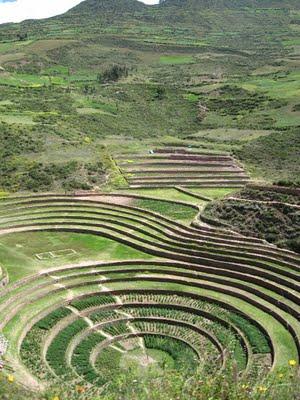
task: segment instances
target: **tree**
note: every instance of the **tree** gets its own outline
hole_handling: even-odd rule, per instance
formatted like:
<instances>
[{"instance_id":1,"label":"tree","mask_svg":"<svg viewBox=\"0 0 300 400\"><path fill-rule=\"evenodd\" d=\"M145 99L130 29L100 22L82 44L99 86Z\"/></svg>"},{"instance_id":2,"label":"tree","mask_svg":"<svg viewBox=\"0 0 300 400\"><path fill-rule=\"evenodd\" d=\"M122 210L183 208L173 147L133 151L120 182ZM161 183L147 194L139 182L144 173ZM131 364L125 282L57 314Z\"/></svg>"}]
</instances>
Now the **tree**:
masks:
<instances>
[{"instance_id":1,"label":"tree","mask_svg":"<svg viewBox=\"0 0 300 400\"><path fill-rule=\"evenodd\" d=\"M19 41L24 41L28 39L28 35L27 32L21 32L17 34L17 37Z\"/></svg>"}]
</instances>

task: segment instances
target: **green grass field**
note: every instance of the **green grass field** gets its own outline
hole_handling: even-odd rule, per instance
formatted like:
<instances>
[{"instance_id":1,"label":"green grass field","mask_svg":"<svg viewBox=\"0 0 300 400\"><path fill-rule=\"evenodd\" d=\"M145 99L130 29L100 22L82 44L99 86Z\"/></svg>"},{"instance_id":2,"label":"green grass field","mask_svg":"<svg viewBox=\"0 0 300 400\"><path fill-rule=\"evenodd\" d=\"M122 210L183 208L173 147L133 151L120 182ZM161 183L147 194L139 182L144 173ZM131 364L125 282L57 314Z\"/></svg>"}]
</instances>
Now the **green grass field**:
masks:
<instances>
[{"instance_id":1,"label":"green grass field","mask_svg":"<svg viewBox=\"0 0 300 400\"><path fill-rule=\"evenodd\" d=\"M126 246L105 238L86 234L64 233L53 233L43 232L33 233L20 233L1 237L0 244L0 251L1 263L7 269L11 281L14 281L48 268L58 267L64 264L76 264L81 262L98 261L141 259L147 259L152 257L144 253L138 251ZM38 259L36 255L42 253L61 251L62 250L71 249L75 251L75 254L64 256L60 256L56 258Z\"/></svg>"}]
</instances>

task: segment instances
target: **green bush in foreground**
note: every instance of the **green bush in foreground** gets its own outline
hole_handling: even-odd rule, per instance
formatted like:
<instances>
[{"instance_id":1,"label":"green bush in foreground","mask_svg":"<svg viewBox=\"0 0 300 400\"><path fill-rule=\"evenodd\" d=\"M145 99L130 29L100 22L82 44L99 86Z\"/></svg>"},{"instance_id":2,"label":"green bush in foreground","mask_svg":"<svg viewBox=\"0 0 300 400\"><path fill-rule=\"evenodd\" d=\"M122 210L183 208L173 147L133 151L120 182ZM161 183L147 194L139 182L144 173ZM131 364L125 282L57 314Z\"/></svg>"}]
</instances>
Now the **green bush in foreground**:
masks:
<instances>
[{"instance_id":1,"label":"green bush in foreground","mask_svg":"<svg viewBox=\"0 0 300 400\"><path fill-rule=\"evenodd\" d=\"M165 371L151 370L142 375L131 369L119 375L109 383L104 386L100 394L95 394L94 388L84 386L60 383L40 395L26 390L9 381L8 377L0 374L0 400L9 400L87 400L296 400L300 399L300 380L299 369L296 365L296 361L291 360L291 365L266 377L254 382L239 378L236 366L233 365L214 377L206 376L199 370L194 376L189 377L177 371Z\"/></svg>"}]
</instances>

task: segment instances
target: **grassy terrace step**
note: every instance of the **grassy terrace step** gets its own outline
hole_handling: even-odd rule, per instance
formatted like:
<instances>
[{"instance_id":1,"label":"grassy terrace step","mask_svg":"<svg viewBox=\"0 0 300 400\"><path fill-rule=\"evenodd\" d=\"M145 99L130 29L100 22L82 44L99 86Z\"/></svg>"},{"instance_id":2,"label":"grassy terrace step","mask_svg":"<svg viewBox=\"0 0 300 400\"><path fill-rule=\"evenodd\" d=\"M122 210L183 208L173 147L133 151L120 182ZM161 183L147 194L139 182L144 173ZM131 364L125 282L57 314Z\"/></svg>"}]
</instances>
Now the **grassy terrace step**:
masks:
<instances>
[{"instance_id":1,"label":"grassy terrace step","mask_svg":"<svg viewBox=\"0 0 300 400\"><path fill-rule=\"evenodd\" d=\"M199 237L199 230L192 228L188 229L182 225L169 220L160 216L159 216L161 221L164 221L163 227L168 225L169 229L179 228L181 232L184 231L184 235L190 237L195 237L195 238ZM261 240L257 240L252 239L250 240L237 235L233 236L232 234L228 233L224 234L214 233L219 231L215 229L201 228L201 232L210 232L211 236L230 238L234 238L235 237L237 241L241 242L242 241L261 243ZM137 208L122 207L124 208L118 208L124 211L132 213L136 211L138 215L142 215L149 220L149 217L153 222L153 217L158 219L158 214L149 211L136 209ZM85 202L78 201L74 203L70 202L70 203L65 202L60 204L67 206L79 204L79 203L83 205L87 203ZM92 204L86 204L90 206L97 207L94 202L91 201ZM61 200L55 201L52 200L54 204L58 205ZM28 205L28 210L33 209L34 205ZM101 204L101 207L108 207L107 204ZM41 205L46 205L45 201L41 201ZM129 209L131 211L126 211Z\"/></svg>"},{"instance_id":2,"label":"grassy terrace step","mask_svg":"<svg viewBox=\"0 0 300 400\"><path fill-rule=\"evenodd\" d=\"M199 152L197 148L193 147L188 147L184 145L181 143L179 144L176 143L172 144L167 144L161 147L153 149L155 153L157 153L162 154L167 152L168 153L188 154L190 153L195 154L193 153L200 154L209 155L213 155L215 154L221 156L228 156L228 153L221 153L220 151L216 152L212 152L209 150Z\"/></svg>"},{"instance_id":3,"label":"grassy terrace step","mask_svg":"<svg viewBox=\"0 0 300 400\"><path fill-rule=\"evenodd\" d=\"M186 266L182 263L170 262L156 262L146 263L137 261L132 263L132 267L140 265L144 265L144 268L154 268L156 264L158 267L162 265L166 268L169 266L169 268L189 269L212 273L218 274L224 274L224 270L220 270L220 272L215 268L204 267L204 266L199 267L190 264ZM32 277L31 279L25 279L16 285L14 291L17 295L22 289L23 295L28 290L30 291L32 287L32 280L36 279L36 277ZM43 287L45 285L53 283L53 278L47 276L48 272L39 275L39 287ZM77 268L77 271L74 270L73 273L89 273L89 269L103 268L105 271L105 265L99 265L96 267L85 267ZM65 273L63 268L61 273L59 269L54 269L52 273L53 275L57 276L57 279L61 279L61 274L72 274L71 268L70 267L65 270ZM4 303L5 297L9 296L11 299L12 288L3 291L2 300ZM117 263L116 266L126 266L127 269L130 262L126 262L122 263ZM228 276L236 276L233 274L227 273ZM262 275L263 276L268 277L267 273ZM3 308L8 305L3 304ZM111 264L105 264L109 267ZM51 275L51 271L49 271L49 275Z\"/></svg>"},{"instance_id":4,"label":"grassy terrace step","mask_svg":"<svg viewBox=\"0 0 300 400\"><path fill-rule=\"evenodd\" d=\"M4 211L8 207L27 205L29 207L35 206L38 204L45 204L49 203L56 204L62 203L68 205L72 203L78 205L78 203L97 207L100 203L102 207L106 207L107 203L99 201L74 199L72 196L42 195L37 195L32 198L26 197L10 198L9 202L2 200L1 202ZM185 235L192 237L194 232L199 237L199 229L189 228L188 233L186 227L159 214L143 209L139 209L135 207L115 205L112 207L136 213L138 215L143 215L152 218L158 218L162 221L166 222L171 228L173 226L185 231ZM243 241L251 243L263 243L262 240L252 238L248 239L239 235L231 233L230 232L210 227L201 227L201 232L209 232L212 237L225 238L234 240ZM140 196L127 195L126 197L141 198ZM101 196L106 197L103 193Z\"/></svg>"},{"instance_id":5,"label":"grassy terrace step","mask_svg":"<svg viewBox=\"0 0 300 400\"><path fill-rule=\"evenodd\" d=\"M240 314L235 313L215 303L207 302L196 299L195 298L181 295L173 295L148 293L146 292L141 294L133 292L129 294L119 296L124 304L128 304L132 307L132 302L137 302L142 307L144 303L148 303L143 306L154 308L159 307L168 307L172 310L177 309L176 306L178 306L179 310L189 312L194 316L199 315L204 318L216 321L220 324L230 328L238 334L240 334L239 330L236 330L236 326L242 330L253 346L253 351L259 353L271 352L271 349L269 345L269 340L264 332L256 325ZM232 321L236 325L230 325ZM249 334L250 330L252 332L251 337Z\"/></svg>"},{"instance_id":6,"label":"grassy terrace step","mask_svg":"<svg viewBox=\"0 0 300 400\"><path fill-rule=\"evenodd\" d=\"M53 200L48 203L48 207L57 207L62 206L64 207L68 206L68 208L73 207L83 206L90 207L90 209L95 210L99 207L108 209L112 211L120 211L129 215L137 217L138 216L151 222L152 223L158 223L164 227L168 227L170 229L175 229L179 230L189 237L193 237L193 231L196 233L195 238L199 236L199 230L191 228L187 231L186 227L185 227L167 219L156 213L150 211L129 207L122 207L117 206L111 207L106 203L96 203L92 201L89 203L81 201L71 201L69 202L57 199L57 201ZM47 207L47 201L42 201L40 205L30 204L24 205L25 201L24 200L22 208L19 205L18 209L20 212L24 211L26 206L28 208L29 212L35 208L40 209L38 208ZM232 237L229 234L225 235L216 234L218 238L219 236ZM202 231L211 231L206 228ZM257 240L256 240L256 242L262 242ZM9 208L5 211L8 212Z\"/></svg>"},{"instance_id":7,"label":"grassy terrace step","mask_svg":"<svg viewBox=\"0 0 300 400\"><path fill-rule=\"evenodd\" d=\"M217 282L226 279L236 282L243 281L244 276L249 279L249 290L252 291L251 287L266 289L272 292L274 296L280 298L284 295L284 300L288 303L289 298L289 307L295 307L300 304L298 297L284 287L284 281L278 278L276 285L272 284L273 275L264 274L270 280L260 279L257 275L253 278L244 272L230 272L216 268L208 268L203 266L199 267L196 265L172 262L168 263L164 262L135 262L130 267L130 263L116 264L115 268L110 267L106 269L104 265L89 267L90 271L86 268L78 268L71 273L69 269L64 277L53 270L52 277L57 277L58 282L65 285L78 283L77 281L85 279L87 282L89 277L94 277L103 280L102 275L106 278L114 278L116 274L121 275L125 275L129 273L134 274L161 273L172 274L189 277L206 277L206 279ZM46 285L53 282L51 282L43 284Z\"/></svg>"},{"instance_id":8,"label":"grassy terrace step","mask_svg":"<svg viewBox=\"0 0 300 400\"><path fill-rule=\"evenodd\" d=\"M165 183L166 184L173 184L177 182L185 182L189 185L193 185L197 186L206 183L209 185L213 184L220 183L220 185L225 184L232 182L233 185L241 183L248 182L249 178L246 176L236 175L232 174L229 176L221 176L218 174L213 174L215 175L204 177L193 176L183 177L178 176L176 177L172 177L167 176L159 177L149 177L143 178L145 177L128 178L129 183L136 184L142 183L155 185L156 183L159 184ZM160 178L162 179L160 183Z\"/></svg>"},{"instance_id":9,"label":"grassy terrace step","mask_svg":"<svg viewBox=\"0 0 300 400\"><path fill-rule=\"evenodd\" d=\"M184 188L195 188L195 186L198 188L209 189L219 188L220 187L219 183L218 185L210 184L204 184L198 185L200 184L194 185L196 184L194 183L190 184L182 183L175 183L171 184L163 185L158 184L152 185L130 185L128 188L132 190L147 189L147 190L152 189L154 190L166 188L169 189L173 189L179 184ZM222 188L226 189L227 188L241 189L245 185L243 184L222 184Z\"/></svg>"},{"instance_id":10,"label":"grassy terrace step","mask_svg":"<svg viewBox=\"0 0 300 400\"><path fill-rule=\"evenodd\" d=\"M143 278L138 278L134 275L131 279L131 281L134 281L144 279L149 279L145 277ZM86 281L85 284L86 286L90 285L94 285L92 284L97 282L96 281L92 281L90 282ZM124 279L124 277L120 278L114 279L112 281L116 282L119 281L123 281ZM65 285L66 289L68 287L73 288L77 286L73 284L70 285ZM128 273L127 275L127 279L125 276L125 280L128 280L129 278ZM195 284L197 284L192 281L190 281L191 285ZM161 278L164 280L168 280L170 278ZM154 277L150 277L149 280L155 279ZM83 282L76 283L80 285L83 284L81 283ZM107 280L106 283L107 285L109 282L109 280ZM237 288L238 287L242 285L237 284ZM217 281L215 280L217 279L213 279L213 282ZM269 301L271 301L271 299L269 296ZM233 283L234 282L231 282L231 286ZM206 275L206 279L207 281L207 277ZM277 302L274 303L277 304ZM174 273L173 274L174 276ZM100 281L101 283L101 280ZM221 281L222 283L222 280ZM248 290L249 292L249 289Z\"/></svg>"},{"instance_id":11,"label":"grassy terrace step","mask_svg":"<svg viewBox=\"0 0 300 400\"><path fill-rule=\"evenodd\" d=\"M163 153L157 154L153 153L155 154L149 155L130 154L130 157L126 156L122 156L120 155L115 158L118 160L125 160L125 161L129 158L140 160L141 159L145 160L150 159L154 159L155 160L160 159L173 160L171 159L179 160L183 160L187 159L188 160L193 159L197 160L220 161L228 161L226 160L232 161L232 157L223 155L203 154L199 153L185 154L177 154Z\"/></svg>"},{"instance_id":12,"label":"grassy terrace step","mask_svg":"<svg viewBox=\"0 0 300 400\"><path fill-rule=\"evenodd\" d=\"M134 170L126 169L126 174L134 176L152 176L154 175L161 176L161 174L165 174L169 176L190 176L196 174L200 176L203 175L210 175L218 173L219 174L239 174L246 175L244 171L240 169L234 168L219 168L215 170L211 169L206 169L198 168L200 169L191 168L169 169L163 168L165 169L150 169L144 170L140 169L138 170Z\"/></svg>"},{"instance_id":13,"label":"grassy terrace step","mask_svg":"<svg viewBox=\"0 0 300 400\"><path fill-rule=\"evenodd\" d=\"M129 157L117 158L117 162L119 159L121 163L129 163L129 164L137 162L137 163L152 162L163 162L182 161L184 162L195 161L207 163L212 162L212 163L216 162L223 163L230 163L235 164L235 160L231 157L226 156L224 157L220 157L212 155L211 156L207 155L187 154L175 154L153 155L145 155L135 156L134 154Z\"/></svg>"},{"instance_id":14,"label":"grassy terrace step","mask_svg":"<svg viewBox=\"0 0 300 400\"><path fill-rule=\"evenodd\" d=\"M115 274L122 275L126 272L137 273L144 273L151 272L155 273L164 272L167 274L174 273L174 268L179 268L178 272L180 275L193 276L191 273L187 274L183 271L186 267L182 264L170 263L172 264L158 262L155 264L138 262L137 264L144 265L143 269L139 265L138 269L135 269L136 272L132 271L132 267L129 271L128 266L124 269L127 263L116 263L117 270L105 269L105 265L99 265L99 275L105 274L106 277L112 276L114 278ZM57 276L57 281L61 284L67 285L68 284L74 286L75 283L80 284L84 278L87 283L87 279L92 276L97 276L96 270L96 266L85 268L82 267L74 269L75 275L69 267L66 272L71 275L64 276L59 275L59 271L53 271L52 276ZM15 305L17 300L13 296L10 300L10 304ZM193 266L188 266L187 269L191 271L193 270ZM219 280L212 276L211 278L214 282ZM8 303L4 304L4 309L8 310L7 309ZM282 294L281 289L278 289L278 293ZM22 294L24 295L26 292L25 287ZM105 301L100 296L99 301ZM113 299L109 298L110 302L113 302ZM89 268L92 270L90 271L85 271ZM206 275L206 279L209 279L208 275ZM123 268L121 270L120 268L123 264ZM158 268L154 269L156 264ZM166 269L169 264L170 268ZM244 275L242 274L239 276L244 277ZM50 280L50 284L53 282ZM133 267L135 265L133 262ZM164 266L162 270L163 264Z\"/></svg>"},{"instance_id":15,"label":"grassy terrace step","mask_svg":"<svg viewBox=\"0 0 300 400\"><path fill-rule=\"evenodd\" d=\"M89 364L86 364L87 367L92 366L96 372L97 371L100 376L101 382L102 384L109 381L114 375L114 372L117 366L118 370L118 365L112 369L108 370L111 363L108 359L111 355L111 350L110 345L115 346L116 341L125 346L127 345L125 343L133 339L141 338L144 342L145 337L152 337L163 338L164 341L171 341L174 346L174 341L176 341L178 345L173 347L173 352L168 353L172 357L179 346L186 356L186 360L181 359L184 363L189 362L189 367L185 372L186 376L196 368L198 361L198 357L195 350L191 344L184 341L184 339L152 332L145 331L134 334L121 335L117 337L98 344L92 349L89 355ZM180 357L174 357L175 367L182 367L179 363ZM115 351L112 359L120 361L120 355L116 357ZM146 348L141 351L144 357L145 357ZM127 363L123 366L126 370L128 368ZM120 366L122 369L122 364Z\"/></svg>"},{"instance_id":16,"label":"grassy terrace step","mask_svg":"<svg viewBox=\"0 0 300 400\"><path fill-rule=\"evenodd\" d=\"M179 168L183 166L184 167L200 167L198 166L207 167L233 167L234 164L230 161L212 161L190 160L160 160L162 161L148 160L147 159L142 162L138 162L128 163L124 162L119 164L119 167L122 168L129 166L132 168L138 168L136 167L143 168L153 167L157 168L158 167L162 168L166 166L167 167L175 168L175 167Z\"/></svg>"},{"instance_id":17,"label":"grassy terrace step","mask_svg":"<svg viewBox=\"0 0 300 400\"><path fill-rule=\"evenodd\" d=\"M130 217L128 215L122 215L121 212L115 213L112 211L101 210L93 211L86 208L81 207L74 208L68 207L68 211L62 207L51 207L43 208L38 207L32 210L24 209L25 211L18 210L18 212L11 214L7 214L5 219L2 219L2 223L9 222L26 220L28 217L32 220L43 217L48 218L53 215L61 215L63 219L70 218L70 215L78 218L82 217L83 219L86 215L86 220L90 219L93 215L95 219L99 217L103 219L102 215L111 218L115 217L119 224L123 224L119 220L127 220L131 223L133 223L136 225L146 226L150 229L147 232L155 231L157 237L161 237L160 233L167 237L175 240L179 239L181 243L183 239L184 240L186 242L185 246L193 248L186 243L191 241L183 238L181 233L181 236L171 235L166 232L166 230L159 226L160 224L151 221L151 223L147 222L145 218L141 224L141 219ZM209 247L207 247L207 251L209 251ZM219 251L223 251L220 248Z\"/></svg>"},{"instance_id":18,"label":"grassy terrace step","mask_svg":"<svg viewBox=\"0 0 300 400\"><path fill-rule=\"evenodd\" d=\"M134 276L131 280L130 278L127 274L127 277L125 278L128 282L129 280L133 281L135 281L138 279L135 276L134 274ZM88 282L87 281L85 285L88 287L91 284ZM115 281L117 282L121 280L119 279L115 280L112 281L116 282ZM124 277L122 277L121 281L124 280ZM110 281L106 281L106 284L110 283L108 282ZM190 280L191 285L193 284L192 280L191 282ZM163 281L166 278L162 278ZM150 278L148 279L152 279L154 278ZM73 286L72 286L73 288L75 287ZM147 278L142 278L145 279Z\"/></svg>"},{"instance_id":19,"label":"grassy terrace step","mask_svg":"<svg viewBox=\"0 0 300 400\"><path fill-rule=\"evenodd\" d=\"M143 188L152 188L173 187L179 184L184 187L192 187L196 186L198 187L209 188L220 187L224 188L228 187L233 188L240 188L245 185L246 181L230 181L232 180L224 181L213 181L201 182L182 180L184 181L168 182L160 183L159 181L155 182L143 182L130 184L130 188L134 189Z\"/></svg>"},{"instance_id":20,"label":"grassy terrace step","mask_svg":"<svg viewBox=\"0 0 300 400\"><path fill-rule=\"evenodd\" d=\"M164 230L156 228L152 223L152 221L151 220L151 224L147 224L144 220L143 224L144 226L145 222L150 229L154 229L155 227L156 232L163 233L164 233ZM63 218L68 219L71 217L67 215L65 215L69 213L63 213ZM129 217L124 217L119 214L115 216L118 219L123 218L127 218ZM31 215L29 211L28 211L27 210L29 217L35 215L35 211L34 213L33 211ZM131 221L136 221L137 225L139 223L137 219L130 218ZM172 235L169 235L167 234L168 237L172 237L171 238L175 239L177 238ZM54 213L54 210L49 210L48 212L51 216L51 213ZM70 209L69 214L72 214L74 210L71 210ZM99 214L103 213L103 211L98 211ZM181 234L180 240L182 241L182 236ZM84 213L83 212L82 215L82 219L84 215ZM117 222L120 226L121 222ZM205 250L209 251L209 247ZM280 264L280 261L278 261L278 264ZM157 238L161 236L159 235L158 235ZM26 213L24 213L22 214L26 215ZM80 218L80 215L77 217ZM145 233L145 230L142 231ZM111 218L111 214L109 214L110 216ZM149 234L148 230L147 233Z\"/></svg>"},{"instance_id":21,"label":"grassy terrace step","mask_svg":"<svg viewBox=\"0 0 300 400\"><path fill-rule=\"evenodd\" d=\"M293 296L291 295L293 294L289 295L287 293L287 297L290 298L294 298L290 296ZM56 227L55 229L57 230L58 223L56 223ZM288 287L293 284L291 282L290 284L289 282ZM66 230L64 229L69 229L68 227L66 227L62 229ZM282 281L281 279L280 283L284 283L283 279ZM46 228L49 230L50 228L51 227ZM72 228L73 230L77 228L74 228L76 227ZM172 254L170 257L172 258ZM269 287L272 288L272 286ZM180 255L179 253L179 255L178 258ZM102 233L103 235L103 232ZM222 275L222 272L221 273ZM226 273L225 274L226 276ZM273 288L274 290L274 287Z\"/></svg>"},{"instance_id":22,"label":"grassy terrace step","mask_svg":"<svg viewBox=\"0 0 300 400\"><path fill-rule=\"evenodd\" d=\"M150 305L136 304L135 308L129 306L129 308L125 307L126 313L127 313L135 317L162 317L179 321L185 321L206 329L207 331L212 332L219 341L224 349L228 352L233 353L239 348L239 354L243 354L243 362L238 366L241 368L245 367L246 363L244 359L248 357L244 353L243 345L245 344L238 341L233 331L224 328L224 326L209 318L208 319L201 317L189 310L188 312L173 307L163 308L160 304L155 307Z\"/></svg>"},{"instance_id":23,"label":"grassy terrace step","mask_svg":"<svg viewBox=\"0 0 300 400\"><path fill-rule=\"evenodd\" d=\"M145 334L142 336L145 346L145 351L140 351L143 353L150 349L159 350L170 355L172 361L170 367L180 370L187 375L195 370L197 366L197 357L195 353L187 344L180 340L162 335ZM95 350L91 355L91 363L100 374L109 382L116 373L115 371L117 367L118 372L122 369L124 357L118 352L111 348L104 348L98 354ZM159 367L169 367L169 363L165 364L167 359L163 358L162 363L158 359ZM133 349L133 351L129 352L129 356L136 354L136 349ZM150 358L152 353L150 351ZM124 368L127 364L125 362Z\"/></svg>"},{"instance_id":24,"label":"grassy terrace step","mask_svg":"<svg viewBox=\"0 0 300 400\"><path fill-rule=\"evenodd\" d=\"M276 328L278 329L277 332L280 332L280 329ZM279 355L275 353L276 357L277 356ZM275 348L276 350L276 346L275 344ZM283 340L284 335L282 338ZM128 287L128 284L127 285ZM223 296L222 295L222 297L223 297ZM276 323L275 324L276 326ZM272 324L272 326L273 326L273 325ZM281 333L282 333L282 332L281 331ZM272 336L272 335L271 334L271 336ZM280 352L279 351L279 353L280 353Z\"/></svg>"},{"instance_id":25,"label":"grassy terrace step","mask_svg":"<svg viewBox=\"0 0 300 400\"><path fill-rule=\"evenodd\" d=\"M164 239L161 239L161 236L158 235L154 236L161 240L164 240L164 242L169 243L169 244L178 246L178 244L176 244L176 242L173 243ZM221 250L218 251L222 253L229 254L230 254L228 250L227 253L226 252L226 250L219 249ZM274 261L278 264L285 265L285 264L284 262L280 261L272 260ZM68 219L71 217L64 215L63 214L63 219ZM207 247L206 246L205 251L209 253L210 249ZM122 226L122 223L118 221L119 222L115 222L119 225L121 224ZM144 234L149 234L149 232L143 231ZM178 239L182 240L183 239L178 237L177 239ZM121 216L117 216L117 219L121 218L119 217ZM164 233L162 232L164 231L160 230L161 233ZM174 238L173 237L169 235L169 237ZM184 246L191 247L187 245L186 245ZM79 219L82 217L78 217ZM260 257L260 256L258 254L258 257ZM288 266L288 264L286 264L286 266ZM150 227L152 228L151 224ZM174 239L176 239L176 238L175 236ZM130 226L131 228L133 227L131 226ZM234 254L234 252L231 253ZM196 248L198 247L193 247ZM263 258L265 257L261 257ZM33 214L34 216L34 213Z\"/></svg>"},{"instance_id":26,"label":"grassy terrace step","mask_svg":"<svg viewBox=\"0 0 300 400\"><path fill-rule=\"evenodd\" d=\"M154 149L154 154L163 154L167 153L172 154L191 154L208 155L206 156L214 155L219 156L228 157L228 153L224 153L216 152L218 153L207 151L203 151L199 152L198 149L196 152L194 148L192 148L186 147L181 145L174 147L176 145L171 146L167 146Z\"/></svg>"},{"instance_id":27,"label":"grassy terrace step","mask_svg":"<svg viewBox=\"0 0 300 400\"><path fill-rule=\"evenodd\" d=\"M150 187L155 187L159 188L162 185L166 185L166 187L174 187L180 185L184 187L188 187L196 185L200 185L200 187L209 187L214 184L219 183L221 187L231 184L235 186L239 185L243 186L245 182L240 177L227 179L225 183L224 178L220 178L220 180L217 178L213 181L210 180L208 181L196 178L197 179L191 178L192 179L187 178L177 179L173 180L171 179L167 181L162 180L161 182L159 178L155 180L145 180L141 179L130 181L132 180L127 180L131 189L135 186L144 186L145 188Z\"/></svg>"},{"instance_id":28,"label":"grassy terrace step","mask_svg":"<svg viewBox=\"0 0 300 400\"><path fill-rule=\"evenodd\" d=\"M127 179L130 183L149 182L153 183L154 182L162 182L171 183L179 181L182 182L182 181L191 182L189 181L196 182L207 182L205 181L212 182L219 181L224 182L224 180L229 181L235 182L233 181L239 181L239 182L243 179L248 179L246 175L237 174L237 175L232 174L228 175L215 174L213 177L209 176L194 176L188 175L182 176L178 175L173 177L166 176L162 173L163 176L140 177L127 177Z\"/></svg>"},{"instance_id":29,"label":"grassy terrace step","mask_svg":"<svg viewBox=\"0 0 300 400\"><path fill-rule=\"evenodd\" d=\"M243 169L233 166L234 165L216 166L212 165L208 167L201 165L195 165L190 166L180 165L179 168L174 165L165 165L162 167L153 167L145 165L141 168L136 168L131 165L123 169L123 173L126 174L144 175L145 174L161 174L163 171L167 174L171 174L184 173L188 174L192 173L207 174L211 175L217 173L246 173Z\"/></svg>"},{"instance_id":30,"label":"grassy terrace step","mask_svg":"<svg viewBox=\"0 0 300 400\"><path fill-rule=\"evenodd\" d=\"M97 280L97 275L93 272L76 277L77 278L72 277L70 282L60 279L60 282L67 287L71 286L71 287L84 281L86 285L88 285L94 282L106 282L106 280L123 279L134 279L148 274L153 275L159 275L163 274L167 276L176 276L208 281L222 284L226 282L230 286L246 290L247 286L242 283L243 275L245 278L246 274L237 274L234 276L222 274L218 277L214 274L204 274L201 270L197 273L192 271L193 268L189 269L189 272L185 272L184 269L176 271L171 269L165 269L161 267L156 269L152 268L141 269L140 267L136 269L118 269L114 271L104 270L98 273L105 276L105 280L101 277ZM297 295L293 295L288 292L282 287L266 283L262 280L256 279L251 279L248 275L247 277L250 282L248 286L248 292L255 294L267 300L283 310L290 306L290 313L297 318L299 315L299 307L300 301ZM90 281L88 278L92 278L96 277Z\"/></svg>"},{"instance_id":31,"label":"grassy terrace step","mask_svg":"<svg viewBox=\"0 0 300 400\"><path fill-rule=\"evenodd\" d=\"M193 345L209 365L225 348L230 349L229 356L236 359L241 370L246 368L250 374L261 362L255 356L261 354L269 355L269 367L278 368L287 364L289 359L300 359L300 342L299 257L289 252L221 230L203 227L199 230L187 227L155 212L156 204L149 203L149 199L133 197L139 206L111 204L109 196L94 201L75 199L70 196L43 195L34 197L9 198L0 202L0 227L3 233L23 231L42 232L76 232L105 237L161 259L137 260L69 265L49 269L11 284L0 292L0 328L10 341L7 357L8 361L21 362L19 373L25 377L26 368L39 379L47 379L52 374L77 382L96 382L100 385L107 381L107 376L96 361L107 348L122 353L124 340L139 336L142 341L146 334L156 334L154 342L159 336L170 337L175 336ZM206 356L206 350L214 354L213 360ZM35 353L31 360L29 350L32 346Z\"/></svg>"},{"instance_id":32,"label":"grassy terrace step","mask_svg":"<svg viewBox=\"0 0 300 400\"><path fill-rule=\"evenodd\" d=\"M204 228L200 231L196 229L190 228L188 229L182 225L172 222L167 219L161 219L159 224L172 230L177 232L180 228L180 234L190 237L199 237L200 233L210 231L206 228ZM100 204L88 204L84 202L79 201L71 203L58 201L51 205L51 202L48 206L53 208L54 206L59 207L59 203L61 207L69 206L67 207L73 207L78 206L78 205L91 207L91 210L96 210L100 205ZM146 211L137 210L137 215L138 215L152 223L158 223L158 215L152 212ZM129 212L128 208L119 208L113 209L107 205L101 203L101 208L111 209L116 211L120 211L127 214L133 215L136 210L132 207ZM28 205L28 213L35 208L39 209L43 207L47 207L47 203L41 203L41 205ZM217 237L221 236L221 238L226 237L233 237L228 234L227 235L221 234L216 234ZM237 241L247 241L247 239L237 236ZM24 211L26 206L24 205L23 207L19 208L18 213ZM262 242L257 240L254 242ZM6 210L7 213L10 210Z\"/></svg>"},{"instance_id":33,"label":"grassy terrace step","mask_svg":"<svg viewBox=\"0 0 300 400\"><path fill-rule=\"evenodd\" d=\"M234 269L234 263L239 264L251 265L256 267L265 268L267 265L258 261L253 261L243 260L237 253L237 257L232 257L228 255L226 257L215 254L209 254L209 249L207 248L204 252L200 250L188 249L184 247L178 248L176 246L176 242L171 242L156 235L152 235L148 232L133 225L123 224L119 222L114 223L104 223L105 221L98 224L87 223L81 221L88 221L88 218L63 216L60 218L55 216L53 219L49 217L44 219L39 220L31 219L32 223L28 227L40 226L42 229L46 225L51 227L51 225L62 226L68 222L68 224L75 224L79 227L83 226L83 227L87 226L93 229L102 229L102 234L106 230L116 233L116 235L120 235L124 234L131 238L134 241L140 242L146 246L143 248L136 248L156 255L151 248L153 248L154 243L148 240L146 237L150 235L151 239L157 239L159 242L156 246L167 251L166 253L162 252L156 254L165 257L174 258L173 253L178 255L184 261L198 262L200 261L205 264L214 266L218 266L217 262L221 262L219 266L223 265ZM278 270L270 264L267 269L279 272L284 275L291 278L297 278L292 273L284 270ZM26 223L15 224L9 224L4 227L26 227ZM126 231L127 228L139 232L139 236ZM134 246L134 242L129 242L124 239L122 241L127 244ZM190 259L184 258L183 253L190 257ZM277 264L285 265L284 261ZM120 224L124 229L126 230L120 229ZM117 236L113 237L109 234L111 238L117 238ZM233 263L232 266L227 262ZM168 253L172 251L172 255ZM214 259L216 263L214 265Z\"/></svg>"},{"instance_id":34,"label":"grassy terrace step","mask_svg":"<svg viewBox=\"0 0 300 400\"><path fill-rule=\"evenodd\" d=\"M100 328L100 324L97 324L94 329L90 327L84 330L84 320L78 319L60 332L56 336L49 347L47 353L47 359L50 365L58 375L65 376L66 369L57 370L57 363L59 362L64 365L67 358L71 357L73 363L78 374L83 374L81 367L85 364L87 366L89 346L94 346L104 339L104 336L99 332L106 332L110 335L117 336L128 334L131 332L126 323L127 319L113 320L101 324L101 331L93 332ZM151 321L151 324L159 322L160 326L159 333L168 332L166 325L171 324L173 335L179 337L187 335L195 346L198 340L196 333L205 333L213 342L218 348L219 352L222 347L218 344L217 339L210 335L210 334L187 323L174 320L168 320L165 318L138 318L135 320L146 321ZM61 345L63 340L65 345L64 349L69 349L72 338L76 338L80 332L80 338L79 344L71 346L73 356L64 354ZM192 333L188 332L187 328L193 328ZM60 348L60 357L57 352ZM203 345L203 339L199 342ZM197 352L201 352L200 347ZM87 376L84 377L89 380Z\"/></svg>"}]
</instances>

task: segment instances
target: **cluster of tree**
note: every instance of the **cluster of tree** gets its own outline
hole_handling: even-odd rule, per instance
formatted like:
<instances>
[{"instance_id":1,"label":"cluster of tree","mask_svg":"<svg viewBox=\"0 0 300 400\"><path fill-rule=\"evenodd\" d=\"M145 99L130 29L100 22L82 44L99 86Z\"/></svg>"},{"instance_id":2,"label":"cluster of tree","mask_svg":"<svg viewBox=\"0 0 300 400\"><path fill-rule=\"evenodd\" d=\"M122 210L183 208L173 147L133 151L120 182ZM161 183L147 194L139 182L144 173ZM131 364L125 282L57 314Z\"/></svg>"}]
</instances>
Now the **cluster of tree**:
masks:
<instances>
[{"instance_id":1,"label":"cluster of tree","mask_svg":"<svg viewBox=\"0 0 300 400\"><path fill-rule=\"evenodd\" d=\"M20 41L24 41L28 39L28 33L26 32L19 32L17 35L17 39Z\"/></svg>"}]
</instances>

